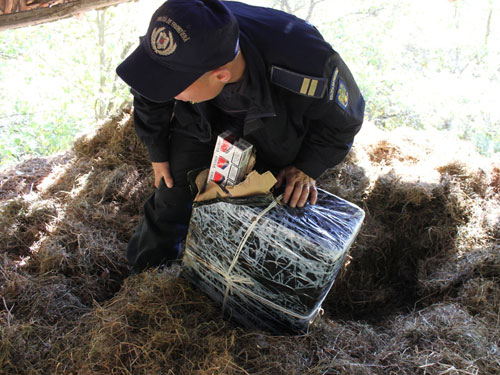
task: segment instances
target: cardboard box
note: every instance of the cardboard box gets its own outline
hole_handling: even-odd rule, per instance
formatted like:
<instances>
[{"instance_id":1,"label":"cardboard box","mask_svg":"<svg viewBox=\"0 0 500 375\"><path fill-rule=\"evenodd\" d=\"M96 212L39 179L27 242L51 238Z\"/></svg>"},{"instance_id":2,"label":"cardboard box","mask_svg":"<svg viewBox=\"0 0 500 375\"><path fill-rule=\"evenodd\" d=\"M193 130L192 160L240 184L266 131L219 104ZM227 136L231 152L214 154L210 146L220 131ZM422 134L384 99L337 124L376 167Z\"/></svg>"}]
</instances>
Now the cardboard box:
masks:
<instances>
[{"instance_id":1,"label":"cardboard box","mask_svg":"<svg viewBox=\"0 0 500 375\"><path fill-rule=\"evenodd\" d=\"M241 182L245 177L253 150L253 146L242 138L237 138L235 134L230 131L226 131L219 135L216 143L209 173L208 181L214 181L222 186L232 186Z\"/></svg>"},{"instance_id":2,"label":"cardboard box","mask_svg":"<svg viewBox=\"0 0 500 375\"><path fill-rule=\"evenodd\" d=\"M222 198L217 201L195 202L185 247L181 274L215 301L220 303L225 315L245 326L268 330L280 334L284 332L307 332L309 325L318 313L322 303L331 288L364 219L364 211L355 205L318 188L318 201L316 205L307 205L301 209L276 204L271 194L256 196L248 198Z\"/></svg>"}]
</instances>

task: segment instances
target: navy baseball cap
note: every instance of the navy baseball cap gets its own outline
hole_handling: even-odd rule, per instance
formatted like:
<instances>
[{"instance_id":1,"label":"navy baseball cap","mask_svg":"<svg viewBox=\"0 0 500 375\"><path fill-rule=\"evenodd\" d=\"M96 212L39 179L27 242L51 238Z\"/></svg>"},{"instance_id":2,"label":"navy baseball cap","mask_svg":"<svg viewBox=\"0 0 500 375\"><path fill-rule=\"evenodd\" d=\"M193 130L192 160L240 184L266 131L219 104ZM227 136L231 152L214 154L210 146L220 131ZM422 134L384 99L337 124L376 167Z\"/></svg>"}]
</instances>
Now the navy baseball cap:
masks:
<instances>
[{"instance_id":1,"label":"navy baseball cap","mask_svg":"<svg viewBox=\"0 0 500 375\"><path fill-rule=\"evenodd\" d=\"M117 74L133 89L141 95L155 102L164 102L170 100L183 91L206 72L217 68L231 61L237 56L239 43L239 28L236 18L220 0L167 0L153 15L146 35L141 38L140 45L116 69Z\"/></svg>"}]
</instances>

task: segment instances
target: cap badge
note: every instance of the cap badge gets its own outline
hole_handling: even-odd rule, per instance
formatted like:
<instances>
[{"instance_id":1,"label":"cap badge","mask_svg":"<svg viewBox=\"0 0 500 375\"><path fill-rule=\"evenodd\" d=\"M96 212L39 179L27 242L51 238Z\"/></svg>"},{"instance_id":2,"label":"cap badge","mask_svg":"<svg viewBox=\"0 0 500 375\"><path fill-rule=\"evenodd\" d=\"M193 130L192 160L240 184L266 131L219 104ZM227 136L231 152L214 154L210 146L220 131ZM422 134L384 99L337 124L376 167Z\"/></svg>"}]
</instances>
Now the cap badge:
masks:
<instances>
[{"instance_id":1,"label":"cap badge","mask_svg":"<svg viewBox=\"0 0 500 375\"><path fill-rule=\"evenodd\" d=\"M153 31L151 35L151 45L154 52L159 55L166 56L171 55L177 49L177 45L174 41L173 36L171 31L168 31L168 36L165 27L156 27Z\"/></svg>"}]
</instances>

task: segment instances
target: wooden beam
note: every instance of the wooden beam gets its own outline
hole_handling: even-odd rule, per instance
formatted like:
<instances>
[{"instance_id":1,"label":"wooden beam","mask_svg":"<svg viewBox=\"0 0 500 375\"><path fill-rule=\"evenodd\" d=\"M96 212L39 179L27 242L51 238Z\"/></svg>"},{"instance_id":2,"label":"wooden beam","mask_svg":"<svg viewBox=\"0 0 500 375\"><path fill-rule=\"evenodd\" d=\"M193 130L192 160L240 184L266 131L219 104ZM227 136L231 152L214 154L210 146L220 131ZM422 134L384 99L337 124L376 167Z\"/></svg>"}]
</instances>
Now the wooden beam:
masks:
<instances>
[{"instance_id":1,"label":"wooden beam","mask_svg":"<svg viewBox=\"0 0 500 375\"><path fill-rule=\"evenodd\" d=\"M37 25L42 23L54 21L88 11L103 8L125 2L129 2L133 0L79 0L77 1L55 5L51 7L38 8L26 11L8 14L0 15L0 31L13 28Z\"/></svg>"}]
</instances>

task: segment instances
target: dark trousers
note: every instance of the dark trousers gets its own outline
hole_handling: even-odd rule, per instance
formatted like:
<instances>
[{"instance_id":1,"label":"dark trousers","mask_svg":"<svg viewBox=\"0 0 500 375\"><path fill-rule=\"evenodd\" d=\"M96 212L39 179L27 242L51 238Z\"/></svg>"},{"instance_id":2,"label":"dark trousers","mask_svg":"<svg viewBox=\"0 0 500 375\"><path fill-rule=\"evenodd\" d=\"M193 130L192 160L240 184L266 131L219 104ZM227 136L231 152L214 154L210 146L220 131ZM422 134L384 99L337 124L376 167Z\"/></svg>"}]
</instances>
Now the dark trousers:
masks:
<instances>
[{"instance_id":1,"label":"dark trousers","mask_svg":"<svg viewBox=\"0 0 500 375\"><path fill-rule=\"evenodd\" d=\"M189 135L173 132L169 142L169 157L171 173L174 180L174 187L168 188L162 180L158 188L149 198L144 206L144 217L129 242L127 248L127 259L133 267L133 271L138 272L146 268L156 266L181 257L181 243L187 234L192 207L193 193L190 188L187 175L189 171L205 167L209 167L214 149L215 139L208 143L204 143Z\"/></svg>"}]
</instances>

